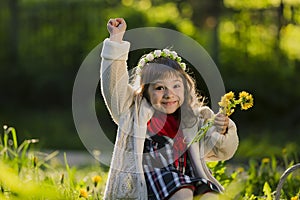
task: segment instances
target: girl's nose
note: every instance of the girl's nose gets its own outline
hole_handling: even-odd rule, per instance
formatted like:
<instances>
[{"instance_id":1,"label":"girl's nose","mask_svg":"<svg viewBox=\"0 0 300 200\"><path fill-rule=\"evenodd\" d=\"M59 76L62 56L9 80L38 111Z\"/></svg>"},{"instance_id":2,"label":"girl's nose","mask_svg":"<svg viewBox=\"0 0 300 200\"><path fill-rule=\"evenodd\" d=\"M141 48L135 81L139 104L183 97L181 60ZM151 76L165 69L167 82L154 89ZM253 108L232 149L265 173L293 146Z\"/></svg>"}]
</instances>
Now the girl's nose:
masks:
<instances>
[{"instance_id":1,"label":"girl's nose","mask_svg":"<svg viewBox=\"0 0 300 200\"><path fill-rule=\"evenodd\" d=\"M173 91L169 89L165 89L164 96L164 98L169 98L173 96L174 94L174 92Z\"/></svg>"}]
</instances>

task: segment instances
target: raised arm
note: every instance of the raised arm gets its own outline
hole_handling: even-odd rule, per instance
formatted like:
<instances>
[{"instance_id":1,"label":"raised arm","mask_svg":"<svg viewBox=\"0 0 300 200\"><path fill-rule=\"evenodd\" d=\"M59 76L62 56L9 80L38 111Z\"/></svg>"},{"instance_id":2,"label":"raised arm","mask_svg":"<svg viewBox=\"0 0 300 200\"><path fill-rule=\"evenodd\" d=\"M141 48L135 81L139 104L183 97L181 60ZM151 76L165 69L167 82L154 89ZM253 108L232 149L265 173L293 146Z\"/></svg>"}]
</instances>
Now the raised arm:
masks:
<instances>
[{"instance_id":1,"label":"raised arm","mask_svg":"<svg viewBox=\"0 0 300 200\"><path fill-rule=\"evenodd\" d=\"M125 32L126 28L126 23L124 19L120 18L112 19L108 20L107 28L110 34L110 38L104 40L103 44L103 48L101 54L102 59L101 64L100 74L101 86L101 91L104 98L106 104L114 121L115 121L117 124L122 113L128 110L133 100L133 96L134 92L132 88L129 84L129 77L127 69L127 63L126 63L130 46L130 42L123 41L123 36Z\"/></svg>"}]
</instances>

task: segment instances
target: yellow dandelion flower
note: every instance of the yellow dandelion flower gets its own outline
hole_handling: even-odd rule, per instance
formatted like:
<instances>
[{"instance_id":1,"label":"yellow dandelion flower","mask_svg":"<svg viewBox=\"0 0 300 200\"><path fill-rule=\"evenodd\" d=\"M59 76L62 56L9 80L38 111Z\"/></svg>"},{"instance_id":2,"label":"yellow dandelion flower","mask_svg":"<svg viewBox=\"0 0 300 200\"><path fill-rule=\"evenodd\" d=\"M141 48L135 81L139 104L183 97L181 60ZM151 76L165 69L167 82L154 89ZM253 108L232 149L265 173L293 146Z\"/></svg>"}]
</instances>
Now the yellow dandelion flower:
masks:
<instances>
[{"instance_id":1,"label":"yellow dandelion flower","mask_svg":"<svg viewBox=\"0 0 300 200\"><path fill-rule=\"evenodd\" d=\"M219 106L224 108L228 106L229 105L229 101L227 100L225 96L224 96L220 99L222 100L218 103L219 105Z\"/></svg>"},{"instance_id":2,"label":"yellow dandelion flower","mask_svg":"<svg viewBox=\"0 0 300 200\"><path fill-rule=\"evenodd\" d=\"M234 94L232 91L229 92L224 95L225 98L229 100L233 100L235 95Z\"/></svg>"},{"instance_id":3,"label":"yellow dandelion flower","mask_svg":"<svg viewBox=\"0 0 300 200\"><path fill-rule=\"evenodd\" d=\"M87 198L88 197L88 193L86 189L80 189L79 193L80 192L79 198L80 197Z\"/></svg>"},{"instance_id":4,"label":"yellow dandelion flower","mask_svg":"<svg viewBox=\"0 0 300 200\"><path fill-rule=\"evenodd\" d=\"M233 102L234 98L234 94L232 91L227 93L223 96L222 97L220 103L219 101L219 106L223 107L227 107L231 105L230 104Z\"/></svg>"},{"instance_id":5,"label":"yellow dandelion flower","mask_svg":"<svg viewBox=\"0 0 300 200\"><path fill-rule=\"evenodd\" d=\"M222 96L220 102L218 102L218 103L220 107L218 112L226 115L229 116L235 111L235 107L240 104L242 110L246 110L253 106L253 99L252 95L244 91L243 91L239 93L239 98L237 101L235 98L235 94L231 91ZM210 128L214 123L214 117L210 118L210 120L209 118L199 130L194 138L188 145L189 147L192 143L196 142L199 142L205 135Z\"/></svg>"},{"instance_id":6,"label":"yellow dandelion flower","mask_svg":"<svg viewBox=\"0 0 300 200\"><path fill-rule=\"evenodd\" d=\"M223 96L222 95L221 101L218 103L221 108L220 111L228 116L230 116L234 111L235 110L231 108L234 108L236 106L236 102L234 98L234 96L235 96L233 92L232 91L227 93Z\"/></svg>"},{"instance_id":7,"label":"yellow dandelion flower","mask_svg":"<svg viewBox=\"0 0 300 200\"><path fill-rule=\"evenodd\" d=\"M266 164L270 162L270 159L268 158L263 158L262 161L263 164Z\"/></svg>"},{"instance_id":8,"label":"yellow dandelion flower","mask_svg":"<svg viewBox=\"0 0 300 200\"><path fill-rule=\"evenodd\" d=\"M233 92L229 92L227 93L223 96L222 97L220 103L219 101L219 106L223 107L226 108L224 107L229 107L233 106L234 102L234 94Z\"/></svg>"},{"instance_id":9,"label":"yellow dandelion flower","mask_svg":"<svg viewBox=\"0 0 300 200\"><path fill-rule=\"evenodd\" d=\"M250 93L243 91L239 93L239 97L240 99L245 98L250 95L248 94Z\"/></svg>"},{"instance_id":10,"label":"yellow dandelion flower","mask_svg":"<svg viewBox=\"0 0 300 200\"><path fill-rule=\"evenodd\" d=\"M291 200L299 200L298 196L293 196L295 197L291 197Z\"/></svg>"},{"instance_id":11,"label":"yellow dandelion flower","mask_svg":"<svg viewBox=\"0 0 300 200\"><path fill-rule=\"evenodd\" d=\"M102 179L101 176L97 175L98 176L94 176L92 179L93 182L95 187L97 187L98 184L101 180Z\"/></svg>"},{"instance_id":12,"label":"yellow dandelion flower","mask_svg":"<svg viewBox=\"0 0 300 200\"><path fill-rule=\"evenodd\" d=\"M241 108L242 110L246 110L252 107L253 105L253 100L254 102L252 95L244 91L243 91L239 93L239 100L241 104Z\"/></svg>"},{"instance_id":13,"label":"yellow dandelion flower","mask_svg":"<svg viewBox=\"0 0 300 200\"><path fill-rule=\"evenodd\" d=\"M244 168L242 167L240 167L235 170L239 173L243 173L244 172Z\"/></svg>"},{"instance_id":14,"label":"yellow dandelion flower","mask_svg":"<svg viewBox=\"0 0 300 200\"><path fill-rule=\"evenodd\" d=\"M246 110L252 107L253 105L253 103L251 102L247 103L242 103L241 106L242 110Z\"/></svg>"}]
</instances>

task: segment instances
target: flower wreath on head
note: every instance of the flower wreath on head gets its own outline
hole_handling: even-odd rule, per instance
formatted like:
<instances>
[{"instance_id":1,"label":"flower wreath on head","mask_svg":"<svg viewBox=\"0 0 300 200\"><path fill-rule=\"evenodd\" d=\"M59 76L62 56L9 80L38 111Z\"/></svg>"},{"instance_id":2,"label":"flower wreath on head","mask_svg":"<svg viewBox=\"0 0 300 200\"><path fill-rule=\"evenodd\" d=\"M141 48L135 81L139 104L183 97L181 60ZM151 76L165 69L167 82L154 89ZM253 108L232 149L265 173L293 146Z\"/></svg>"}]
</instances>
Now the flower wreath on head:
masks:
<instances>
[{"instance_id":1,"label":"flower wreath on head","mask_svg":"<svg viewBox=\"0 0 300 200\"><path fill-rule=\"evenodd\" d=\"M156 58L164 57L165 58L169 58L177 62L184 71L186 70L186 65L184 62L180 62L182 61L182 58L178 56L177 52L169 50L170 49L164 49L162 50L155 50L149 53L142 56L138 63L136 71L140 74L140 73L142 69L147 63L152 61Z\"/></svg>"}]
</instances>

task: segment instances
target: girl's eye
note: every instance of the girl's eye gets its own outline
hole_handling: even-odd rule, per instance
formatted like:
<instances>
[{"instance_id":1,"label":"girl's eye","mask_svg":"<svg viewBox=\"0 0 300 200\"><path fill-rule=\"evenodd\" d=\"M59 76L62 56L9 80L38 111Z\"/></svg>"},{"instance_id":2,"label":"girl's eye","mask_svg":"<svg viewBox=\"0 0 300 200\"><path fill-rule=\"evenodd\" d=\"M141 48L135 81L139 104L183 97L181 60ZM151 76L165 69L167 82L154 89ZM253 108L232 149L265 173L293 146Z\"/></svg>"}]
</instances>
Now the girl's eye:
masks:
<instances>
[{"instance_id":1,"label":"girl's eye","mask_svg":"<svg viewBox=\"0 0 300 200\"><path fill-rule=\"evenodd\" d=\"M155 87L155 90L164 90L164 87L162 86L159 86Z\"/></svg>"},{"instance_id":2,"label":"girl's eye","mask_svg":"<svg viewBox=\"0 0 300 200\"><path fill-rule=\"evenodd\" d=\"M175 86L174 84L174 88L180 88L182 86L180 84L176 84Z\"/></svg>"}]
</instances>

